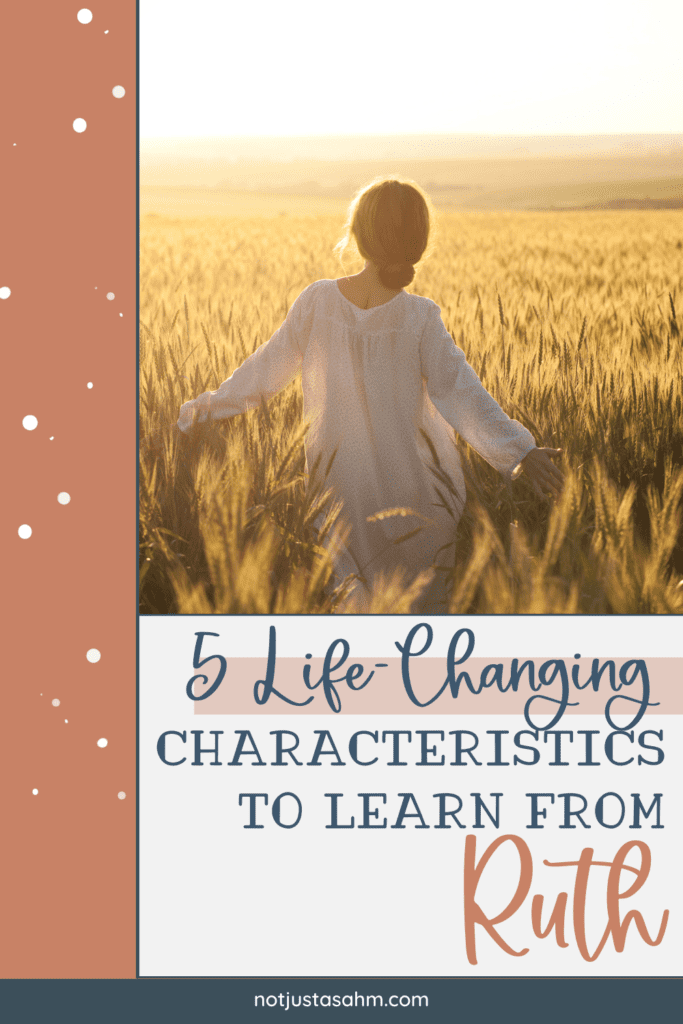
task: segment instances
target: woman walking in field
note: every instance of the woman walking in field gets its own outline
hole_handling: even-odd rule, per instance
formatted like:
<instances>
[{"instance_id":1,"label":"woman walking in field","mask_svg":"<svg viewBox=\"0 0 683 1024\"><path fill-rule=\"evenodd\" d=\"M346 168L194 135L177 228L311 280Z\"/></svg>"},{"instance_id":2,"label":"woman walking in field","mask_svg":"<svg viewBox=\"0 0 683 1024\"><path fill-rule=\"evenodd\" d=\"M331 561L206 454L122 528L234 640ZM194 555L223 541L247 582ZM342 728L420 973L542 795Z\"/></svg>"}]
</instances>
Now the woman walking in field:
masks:
<instances>
[{"instance_id":1,"label":"woman walking in field","mask_svg":"<svg viewBox=\"0 0 683 1024\"><path fill-rule=\"evenodd\" d=\"M559 493L564 478L551 460L560 450L538 448L528 429L508 417L485 389L446 329L435 301L405 292L426 249L430 230L429 202L415 183L381 178L362 189L350 205L346 236L338 247L343 252L353 237L366 266L359 274L337 280L319 280L306 287L292 305L282 326L215 391L205 393L181 406L178 427L185 432L195 423L234 416L277 394L301 370L305 416L310 424L305 443L307 468L330 466L326 484L343 506L341 519L350 530L335 564L338 579L357 573L368 596L377 582L401 566L408 582L422 571L448 562L443 553L452 540L466 499L465 482L454 439L454 429L508 480L523 470L538 495ZM435 456L451 481L457 507L446 511L435 487L443 489L432 470ZM423 596L421 611L446 611L442 572ZM381 515L401 508L403 514Z\"/></svg>"}]
</instances>

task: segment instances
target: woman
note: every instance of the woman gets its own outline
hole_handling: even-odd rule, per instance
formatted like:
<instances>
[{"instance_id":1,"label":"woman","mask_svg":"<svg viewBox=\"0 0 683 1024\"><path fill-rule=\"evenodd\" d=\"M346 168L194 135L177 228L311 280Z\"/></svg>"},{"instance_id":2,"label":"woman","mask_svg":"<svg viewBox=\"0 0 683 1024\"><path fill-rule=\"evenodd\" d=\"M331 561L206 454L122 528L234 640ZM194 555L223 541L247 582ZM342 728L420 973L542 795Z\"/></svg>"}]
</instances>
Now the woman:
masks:
<instances>
[{"instance_id":1,"label":"woman","mask_svg":"<svg viewBox=\"0 0 683 1024\"><path fill-rule=\"evenodd\" d=\"M185 432L195 423L234 416L277 394L301 370L305 417L311 423L305 441L307 470L316 465L328 470L325 483L342 504L342 520L348 529L347 540L335 558L338 580L353 572L362 584L366 601L379 577L401 566L409 579L422 571L444 565L466 497L463 473L454 441L454 429L507 479L524 471L538 495L559 493L564 477L551 461L561 450L537 448L529 430L507 416L483 386L444 326L439 307L431 299L405 292L426 249L430 230L429 201L416 184L391 178L375 180L358 192L350 207L346 235L337 247L342 253L353 237L366 266L359 274L341 279L315 281L298 296L281 327L214 392L207 392L181 406L178 427ZM446 610L442 572L423 598L421 610ZM446 508L436 489L444 490L433 470L438 463L440 476L450 478L451 508Z\"/></svg>"}]
</instances>

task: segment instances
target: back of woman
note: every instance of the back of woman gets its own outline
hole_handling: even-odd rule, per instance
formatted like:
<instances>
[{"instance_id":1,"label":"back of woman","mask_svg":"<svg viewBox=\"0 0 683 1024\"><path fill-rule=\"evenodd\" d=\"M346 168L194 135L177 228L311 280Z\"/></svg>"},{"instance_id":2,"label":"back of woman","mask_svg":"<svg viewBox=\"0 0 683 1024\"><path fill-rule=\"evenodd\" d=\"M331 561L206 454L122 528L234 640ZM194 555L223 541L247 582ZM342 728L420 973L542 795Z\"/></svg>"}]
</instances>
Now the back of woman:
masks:
<instances>
[{"instance_id":1,"label":"back of woman","mask_svg":"<svg viewBox=\"0 0 683 1024\"><path fill-rule=\"evenodd\" d=\"M508 479L523 466L539 496L543 487L558 494L563 478L548 456L559 452L537 448L529 430L507 416L484 387L446 329L436 302L404 291L427 247L430 229L430 207L426 195L412 182L380 178L359 191L350 207L346 233L337 247L341 258L352 240L366 264L362 272L347 278L318 280L305 289L292 305L282 326L217 389L182 405L178 426L185 431L194 423L236 415L275 395L301 371L305 416L309 424L306 445L307 472L328 488L342 507L340 518L346 533L345 545L335 553L337 581L353 573L362 585L362 598L367 600L381 575L401 567L408 581L426 569L436 569L437 583L421 610L445 611L445 593L437 572L452 564L455 529L467 496L453 431L457 432ZM448 507L444 504L443 472L447 475ZM433 473L438 461L441 481Z\"/></svg>"},{"instance_id":2,"label":"back of woman","mask_svg":"<svg viewBox=\"0 0 683 1024\"><path fill-rule=\"evenodd\" d=\"M399 564L413 574L429 565L440 546L452 540L454 518L441 505L429 467L432 457L422 432L427 432L445 469L449 471L464 503L464 486L451 428L436 411L428 394L421 363L421 340L436 305L431 300L401 291L390 301L362 310L343 295L336 280L322 280L302 292L301 340L303 349L302 379L305 415L310 424L306 444L308 470L316 464L323 473L330 466L325 483L336 495L343 496L343 518L351 530L348 546L338 565L338 575L360 571L367 582ZM415 531L420 531L406 540L398 540Z\"/></svg>"}]
</instances>

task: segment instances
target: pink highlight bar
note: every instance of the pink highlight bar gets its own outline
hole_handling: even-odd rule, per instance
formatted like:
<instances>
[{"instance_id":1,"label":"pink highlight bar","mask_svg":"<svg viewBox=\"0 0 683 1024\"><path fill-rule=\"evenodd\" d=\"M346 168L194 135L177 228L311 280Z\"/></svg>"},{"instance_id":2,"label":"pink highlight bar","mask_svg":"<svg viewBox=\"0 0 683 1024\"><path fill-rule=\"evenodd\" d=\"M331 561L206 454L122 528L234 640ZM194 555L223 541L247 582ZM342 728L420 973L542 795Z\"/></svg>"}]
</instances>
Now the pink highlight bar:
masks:
<instances>
[{"instance_id":1,"label":"pink highlight bar","mask_svg":"<svg viewBox=\"0 0 683 1024\"><path fill-rule=\"evenodd\" d=\"M560 678L536 691L531 690L526 672L522 674L518 689L501 693L495 684L476 695L462 681L457 697L453 698L449 687L431 704L421 708L410 699L402 682L400 658L364 659L364 672L353 683L357 687L374 671L367 685L358 690L351 689L344 678L350 662L331 674L339 696L342 714L379 714L522 715L527 701L537 693L557 700L561 695ZM225 678L213 694L194 703L194 714L258 714L269 715L334 714L321 685L314 689L307 689L303 677L303 665L310 665L310 679L313 686L321 677L324 659L277 658L273 688L298 705L287 703L273 692L265 704L257 704L254 695L255 682L266 677L266 662L264 658L229 658ZM683 714L683 687L681 683L681 660L676 658L647 658L646 663L651 688L649 714ZM619 694L642 700L642 685L624 686L616 692L610 688L609 671L604 671L597 693L591 685L582 690L576 689L570 678L569 702L565 714L604 715L606 702ZM411 659L410 676L416 698L422 703L434 696L442 687L446 678L444 658ZM509 682L512 658L469 658L465 664L456 667L456 673L466 670L474 686L479 687L481 674L488 664L501 664L504 686ZM590 677L593 658L565 659L567 671L579 665L578 678L581 684ZM639 707L631 701L616 699L611 709L612 716L622 715L633 718ZM555 715L558 705L541 699L534 701L532 715L536 718ZM620 668L631 659L613 657L618 684ZM535 659L535 679L543 659ZM600 657L600 668L610 659ZM204 686L208 687L216 677L215 673ZM195 683L195 696L202 692ZM301 706L312 695L313 700Z\"/></svg>"}]
</instances>

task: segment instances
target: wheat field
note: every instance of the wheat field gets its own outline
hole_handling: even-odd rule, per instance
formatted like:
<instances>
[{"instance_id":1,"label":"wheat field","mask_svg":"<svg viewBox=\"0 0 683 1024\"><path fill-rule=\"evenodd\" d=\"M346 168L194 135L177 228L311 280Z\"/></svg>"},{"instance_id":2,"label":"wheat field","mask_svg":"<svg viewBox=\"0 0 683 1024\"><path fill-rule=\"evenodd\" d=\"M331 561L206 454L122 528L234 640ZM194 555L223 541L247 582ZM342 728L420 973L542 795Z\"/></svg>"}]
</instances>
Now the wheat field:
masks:
<instances>
[{"instance_id":1,"label":"wheat field","mask_svg":"<svg viewBox=\"0 0 683 1024\"><path fill-rule=\"evenodd\" d=\"M679 211L439 213L433 249L409 289L436 300L451 334L490 391L507 412L529 427L539 446L562 447L566 485L558 502L539 502L523 476L510 485L464 443L460 442L469 495L449 573L450 613L683 613L683 214ZM205 428L191 441L175 430L180 403L218 385L278 328L296 295L312 281L358 271L362 264L340 266L331 250L342 231L343 215L326 211L319 214L188 218L146 215L141 218L140 291L140 607L142 613L324 613L354 611L349 581L333 586L331 562L315 524L326 495L305 489L301 390L298 380L262 408ZM372 596L371 612L409 612L420 593L398 574ZM322 531L334 529L334 513L329 513Z\"/></svg>"}]
</instances>

